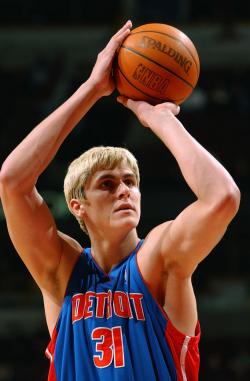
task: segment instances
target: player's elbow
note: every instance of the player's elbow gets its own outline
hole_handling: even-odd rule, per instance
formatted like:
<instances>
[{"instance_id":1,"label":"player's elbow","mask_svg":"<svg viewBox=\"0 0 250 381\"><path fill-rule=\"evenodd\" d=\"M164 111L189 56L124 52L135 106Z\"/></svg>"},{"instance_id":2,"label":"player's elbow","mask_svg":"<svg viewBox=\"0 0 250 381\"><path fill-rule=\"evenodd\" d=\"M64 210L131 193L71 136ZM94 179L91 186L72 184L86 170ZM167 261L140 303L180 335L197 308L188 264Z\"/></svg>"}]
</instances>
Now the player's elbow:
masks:
<instances>
[{"instance_id":1,"label":"player's elbow","mask_svg":"<svg viewBox=\"0 0 250 381\"><path fill-rule=\"evenodd\" d=\"M229 223L235 216L237 213L239 209L241 196L239 188L234 184L230 184L232 185L223 191L223 192L218 199L215 206L214 210L215 214L222 217L224 219Z\"/></svg>"},{"instance_id":2,"label":"player's elbow","mask_svg":"<svg viewBox=\"0 0 250 381\"><path fill-rule=\"evenodd\" d=\"M15 167L13 167L12 163L9 163L8 158L3 164L0 173L0 188L2 192L4 190L13 193L20 193L22 190L27 188L27 187L24 175L24 171L20 171ZM30 182L30 178L29 177L28 182Z\"/></svg>"},{"instance_id":3,"label":"player's elbow","mask_svg":"<svg viewBox=\"0 0 250 381\"><path fill-rule=\"evenodd\" d=\"M7 188L5 187L10 187L13 182L14 182L10 173L10 171L8 171L8 167L4 163L1 168L0 175L0 189Z\"/></svg>"},{"instance_id":4,"label":"player's elbow","mask_svg":"<svg viewBox=\"0 0 250 381\"><path fill-rule=\"evenodd\" d=\"M1 168L0 173L0 189L2 189L2 188L7 181L8 181L7 178L7 173L4 167L4 164Z\"/></svg>"}]
</instances>

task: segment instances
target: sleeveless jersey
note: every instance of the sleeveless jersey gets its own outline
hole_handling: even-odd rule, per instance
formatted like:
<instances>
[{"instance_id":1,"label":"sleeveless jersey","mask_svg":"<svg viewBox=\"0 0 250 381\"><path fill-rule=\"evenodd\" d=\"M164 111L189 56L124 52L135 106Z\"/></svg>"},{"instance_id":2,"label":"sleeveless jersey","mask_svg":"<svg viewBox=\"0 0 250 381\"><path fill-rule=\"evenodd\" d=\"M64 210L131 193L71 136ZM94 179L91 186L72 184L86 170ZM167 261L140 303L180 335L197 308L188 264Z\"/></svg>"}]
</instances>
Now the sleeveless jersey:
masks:
<instances>
[{"instance_id":1,"label":"sleeveless jersey","mask_svg":"<svg viewBox=\"0 0 250 381\"><path fill-rule=\"evenodd\" d=\"M46 353L50 360L50 367L48 381L162 381L198 381L199 359L198 345L200 334L198 323L195 336L190 337L183 334L174 327L164 311L153 297L145 283L137 265L137 253L142 243L141 240L136 249L127 257L114 267L108 275L98 266L91 254L91 249L85 249L79 258L71 275L60 314Z\"/></svg>"}]
</instances>

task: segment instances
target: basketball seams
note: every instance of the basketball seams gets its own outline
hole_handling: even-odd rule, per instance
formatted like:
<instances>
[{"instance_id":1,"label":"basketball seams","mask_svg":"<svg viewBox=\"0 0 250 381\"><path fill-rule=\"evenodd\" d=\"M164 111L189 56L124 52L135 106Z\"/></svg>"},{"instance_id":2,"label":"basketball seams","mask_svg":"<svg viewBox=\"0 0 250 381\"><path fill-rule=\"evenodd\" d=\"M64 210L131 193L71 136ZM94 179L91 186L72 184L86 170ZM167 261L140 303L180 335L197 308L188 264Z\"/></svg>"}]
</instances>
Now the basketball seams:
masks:
<instances>
[{"instance_id":1,"label":"basketball seams","mask_svg":"<svg viewBox=\"0 0 250 381\"><path fill-rule=\"evenodd\" d=\"M158 66L167 71L176 77L180 80L182 81L187 85L193 89L194 89L194 86L183 78L174 72L170 69L162 65L156 61L155 61L148 57L137 51L132 48L128 47L124 45L123 45L120 47L130 51L135 54L140 56L145 59L153 63Z\"/></svg>"},{"instance_id":2,"label":"basketball seams","mask_svg":"<svg viewBox=\"0 0 250 381\"><path fill-rule=\"evenodd\" d=\"M122 71L118 64L117 63L117 68L126 81L130 84L129 85L136 89L137 91L147 96L147 98L155 99L157 101L168 102L181 102L183 99L184 98L172 100L168 100L152 96L148 94L142 90L137 87L131 82L129 80L126 76Z\"/></svg>"},{"instance_id":3,"label":"basketball seams","mask_svg":"<svg viewBox=\"0 0 250 381\"><path fill-rule=\"evenodd\" d=\"M178 38L166 33L158 31L152 30L144 30L146 31L141 31L135 32L131 31L130 36L133 35L143 33L155 33L163 35L168 37L176 41L182 45L188 52L192 58L195 64L198 75L199 76L200 71L199 67L200 67L197 62L193 55L193 54L189 48L179 39ZM191 39L190 42L192 42ZM125 41L126 43L126 40Z\"/></svg>"},{"instance_id":4,"label":"basketball seams","mask_svg":"<svg viewBox=\"0 0 250 381\"><path fill-rule=\"evenodd\" d=\"M175 28L165 24L146 24L133 30L130 34L124 41L121 46L117 55L116 66L117 71L113 73L117 80L116 85L118 92L134 99L143 100L151 99L154 104L171 101L180 104L190 96L197 84L200 72L200 60L195 46L188 36L181 31Z\"/></svg>"}]
</instances>

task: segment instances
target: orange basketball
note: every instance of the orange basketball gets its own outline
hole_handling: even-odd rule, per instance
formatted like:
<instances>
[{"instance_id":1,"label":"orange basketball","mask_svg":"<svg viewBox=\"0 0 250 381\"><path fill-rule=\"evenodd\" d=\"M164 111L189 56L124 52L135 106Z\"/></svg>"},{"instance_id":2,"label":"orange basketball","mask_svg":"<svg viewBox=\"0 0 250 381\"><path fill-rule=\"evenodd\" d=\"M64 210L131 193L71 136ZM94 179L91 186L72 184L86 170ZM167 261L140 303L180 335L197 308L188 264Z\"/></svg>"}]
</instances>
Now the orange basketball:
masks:
<instances>
[{"instance_id":1,"label":"orange basketball","mask_svg":"<svg viewBox=\"0 0 250 381\"><path fill-rule=\"evenodd\" d=\"M188 98L194 89L198 80L200 69L199 57L196 49L190 38L181 31L174 27L164 24L153 23L146 24L132 30L129 36L125 39L118 52L114 67L114 76L117 88L120 94L135 100L145 100L152 104L157 104L162 102L169 101L180 104Z\"/></svg>"}]
</instances>

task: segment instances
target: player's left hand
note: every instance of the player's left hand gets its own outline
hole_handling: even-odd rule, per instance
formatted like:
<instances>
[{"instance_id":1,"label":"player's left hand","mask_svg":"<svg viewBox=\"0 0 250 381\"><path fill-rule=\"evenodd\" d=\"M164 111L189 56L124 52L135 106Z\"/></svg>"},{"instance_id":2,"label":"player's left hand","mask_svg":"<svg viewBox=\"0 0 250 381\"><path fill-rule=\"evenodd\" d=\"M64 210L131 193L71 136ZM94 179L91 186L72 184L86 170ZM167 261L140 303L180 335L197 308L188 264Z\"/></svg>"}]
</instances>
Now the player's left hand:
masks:
<instances>
[{"instance_id":1,"label":"player's left hand","mask_svg":"<svg viewBox=\"0 0 250 381\"><path fill-rule=\"evenodd\" d=\"M113 61L116 53L123 41L129 34L132 27L132 23L129 19L124 25L110 40L104 49L98 54L96 62L92 71L89 79L93 84L100 95L100 96L104 96L109 95L113 92L115 88L115 84L112 75L112 71Z\"/></svg>"},{"instance_id":2,"label":"player's left hand","mask_svg":"<svg viewBox=\"0 0 250 381\"><path fill-rule=\"evenodd\" d=\"M153 125L157 125L167 118L177 116L180 111L180 107L173 103L169 102L165 102L154 106L144 101L135 101L127 98L123 96L118 96L117 101L122 104L133 112L137 117L143 126L148 127L153 127Z\"/></svg>"}]
</instances>

